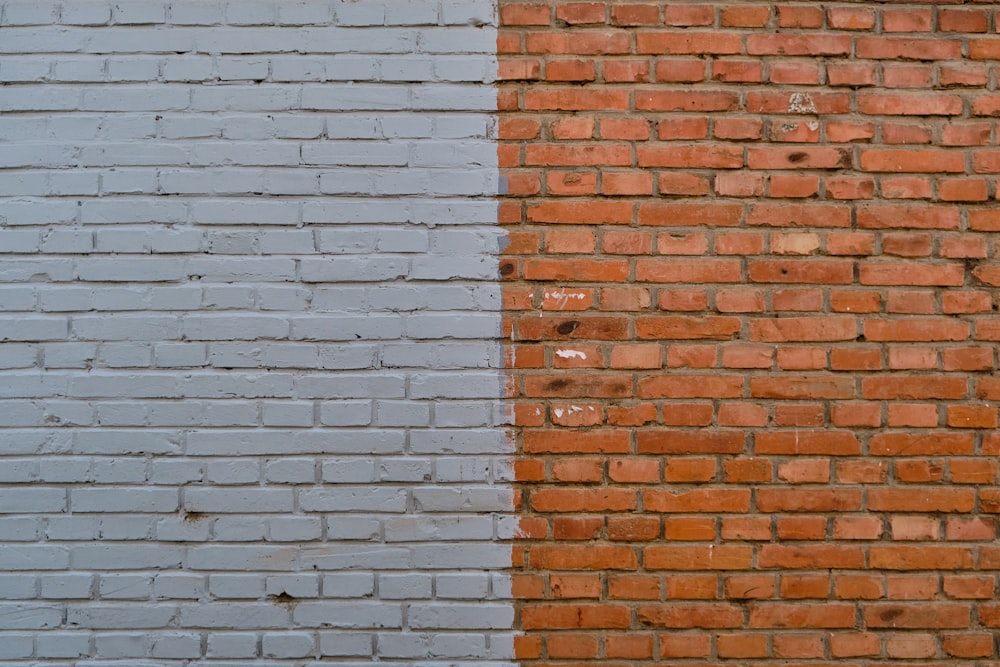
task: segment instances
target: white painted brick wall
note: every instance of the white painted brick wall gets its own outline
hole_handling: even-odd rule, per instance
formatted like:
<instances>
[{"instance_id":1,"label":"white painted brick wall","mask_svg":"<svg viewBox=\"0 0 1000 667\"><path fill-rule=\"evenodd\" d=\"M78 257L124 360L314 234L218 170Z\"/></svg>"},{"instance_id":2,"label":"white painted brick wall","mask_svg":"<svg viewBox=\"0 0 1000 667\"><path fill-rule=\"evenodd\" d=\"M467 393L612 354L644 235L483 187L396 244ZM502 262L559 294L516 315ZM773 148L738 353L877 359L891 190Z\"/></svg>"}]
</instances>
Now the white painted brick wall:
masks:
<instances>
[{"instance_id":1,"label":"white painted brick wall","mask_svg":"<svg viewBox=\"0 0 1000 667\"><path fill-rule=\"evenodd\" d=\"M512 501L502 398L496 210L498 180L494 139L495 8L490 0L62 0L0 0L0 662L4 664L118 666L367 664L502 665L511 661L510 551L503 541Z\"/></svg>"}]
</instances>

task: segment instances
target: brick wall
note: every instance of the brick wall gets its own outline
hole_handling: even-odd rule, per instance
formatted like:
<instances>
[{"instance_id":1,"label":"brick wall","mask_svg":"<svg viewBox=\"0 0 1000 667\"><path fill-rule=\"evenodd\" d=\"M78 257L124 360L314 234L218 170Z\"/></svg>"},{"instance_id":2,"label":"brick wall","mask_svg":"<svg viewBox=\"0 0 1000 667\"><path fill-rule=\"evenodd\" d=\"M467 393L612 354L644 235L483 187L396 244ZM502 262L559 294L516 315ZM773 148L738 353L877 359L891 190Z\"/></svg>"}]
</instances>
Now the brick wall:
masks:
<instances>
[{"instance_id":1,"label":"brick wall","mask_svg":"<svg viewBox=\"0 0 1000 667\"><path fill-rule=\"evenodd\" d=\"M997 67L1000 19L993 3L574 2L503 0L500 4L500 162L510 188L500 212L512 240L501 268L520 457L517 469L522 536L514 548L520 658L527 664L770 661L857 664L913 659L925 664L996 659L997 603L997 418L997 242Z\"/></svg>"},{"instance_id":2,"label":"brick wall","mask_svg":"<svg viewBox=\"0 0 1000 667\"><path fill-rule=\"evenodd\" d=\"M503 428L496 211L494 6L479 0L140 1L0 1L0 554L0 661L5 665L168 667L186 665L410 664L433 659L455 664L506 664L512 651L508 545L499 542L512 501Z\"/></svg>"}]
</instances>

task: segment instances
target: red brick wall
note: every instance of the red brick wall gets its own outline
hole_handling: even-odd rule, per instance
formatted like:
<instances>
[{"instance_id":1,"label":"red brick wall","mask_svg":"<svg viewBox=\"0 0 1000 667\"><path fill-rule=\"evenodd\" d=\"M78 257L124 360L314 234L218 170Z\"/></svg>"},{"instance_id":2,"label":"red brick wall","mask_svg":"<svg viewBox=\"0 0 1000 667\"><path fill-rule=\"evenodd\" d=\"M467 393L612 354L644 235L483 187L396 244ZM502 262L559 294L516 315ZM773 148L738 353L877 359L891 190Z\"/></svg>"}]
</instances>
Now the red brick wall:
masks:
<instances>
[{"instance_id":1,"label":"red brick wall","mask_svg":"<svg viewBox=\"0 0 1000 667\"><path fill-rule=\"evenodd\" d=\"M856 664L913 658L923 663L994 660L1000 605L996 604L998 469L996 343L999 339L996 174L1000 173L997 10L993 3L663 2L501 0L500 159L510 186L500 214L513 240L502 263L512 394L516 409L522 538L514 544L515 586L519 604L519 658L528 664L767 661Z\"/></svg>"}]
</instances>

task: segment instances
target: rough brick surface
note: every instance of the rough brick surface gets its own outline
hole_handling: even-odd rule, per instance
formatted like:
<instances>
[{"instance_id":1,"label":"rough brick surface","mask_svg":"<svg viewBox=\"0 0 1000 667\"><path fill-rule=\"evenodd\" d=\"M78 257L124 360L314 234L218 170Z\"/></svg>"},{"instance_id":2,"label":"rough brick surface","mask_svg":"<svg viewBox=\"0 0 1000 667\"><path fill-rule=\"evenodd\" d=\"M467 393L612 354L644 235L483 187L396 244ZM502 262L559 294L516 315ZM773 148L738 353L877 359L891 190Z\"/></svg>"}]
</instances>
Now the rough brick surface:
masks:
<instances>
[{"instance_id":1,"label":"rough brick surface","mask_svg":"<svg viewBox=\"0 0 1000 667\"><path fill-rule=\"evenodd\" d=\"M503 426L496 212L495 9L482 0L395 0L56 2L0 2L0 461L0 660L3 664L174 665L427 664L506 664L512 653L508 544L501 543L512 501Z\"/></svg>"},{"instance_id":2,"label":"rough brick surface","mask_svg":"<svg viewBox=\"0 0 1000 667\"><path fill-rule=\"evenodd\" d=\"M512 238L501 268L520 457L517 467L521 538L514 547L520 659L529 664L709 663L867 664L910 659L926 664L995 660L996 605L997 419L997 243L996 59L1000 58L995 3L823 3L505 0L500 3L500 161L510 187L500 215Z\"/></svg>"}]
</instances>

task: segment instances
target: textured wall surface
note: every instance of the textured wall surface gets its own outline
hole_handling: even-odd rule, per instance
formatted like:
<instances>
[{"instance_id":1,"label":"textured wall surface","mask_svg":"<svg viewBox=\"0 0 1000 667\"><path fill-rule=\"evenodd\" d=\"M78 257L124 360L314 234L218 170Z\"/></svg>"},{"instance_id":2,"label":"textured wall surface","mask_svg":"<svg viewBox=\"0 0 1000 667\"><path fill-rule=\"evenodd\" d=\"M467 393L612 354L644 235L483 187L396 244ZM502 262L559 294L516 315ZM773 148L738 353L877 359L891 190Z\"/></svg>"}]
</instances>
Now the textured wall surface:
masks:
<instances>
[{"instance_id":1,"label":"textured wall surface","mask_svg":"<svg viewBox=\"0 0 1000 667\"><path fill-rule=\"evenodd\" d=\"M501 4L501 165L510 180L510 197L500 212L513 241L503 264L522 456L518 469L525 537L516 550L521 659L549 664L706 663L966 664L995 661L998 629L996 515L999 511L996 361L999 209L996 205L999 21L994 2L733 2L504 0Z\"/></svg>"},{"instance_id":2,"label":"textured wall surface","mask_svg":"<svg viewBox=\"0 0 1000 667\"><path fill-rule=\"evenodd\" d=\"M496 203L494 8L481 0L88 2L4 2L0 13L0 541L0 659L6 664L85 665L218 665L398 662L500 664L510 656L509 547L496 542L512 503L501 409Z\"/></svg>"}]
</instances>

